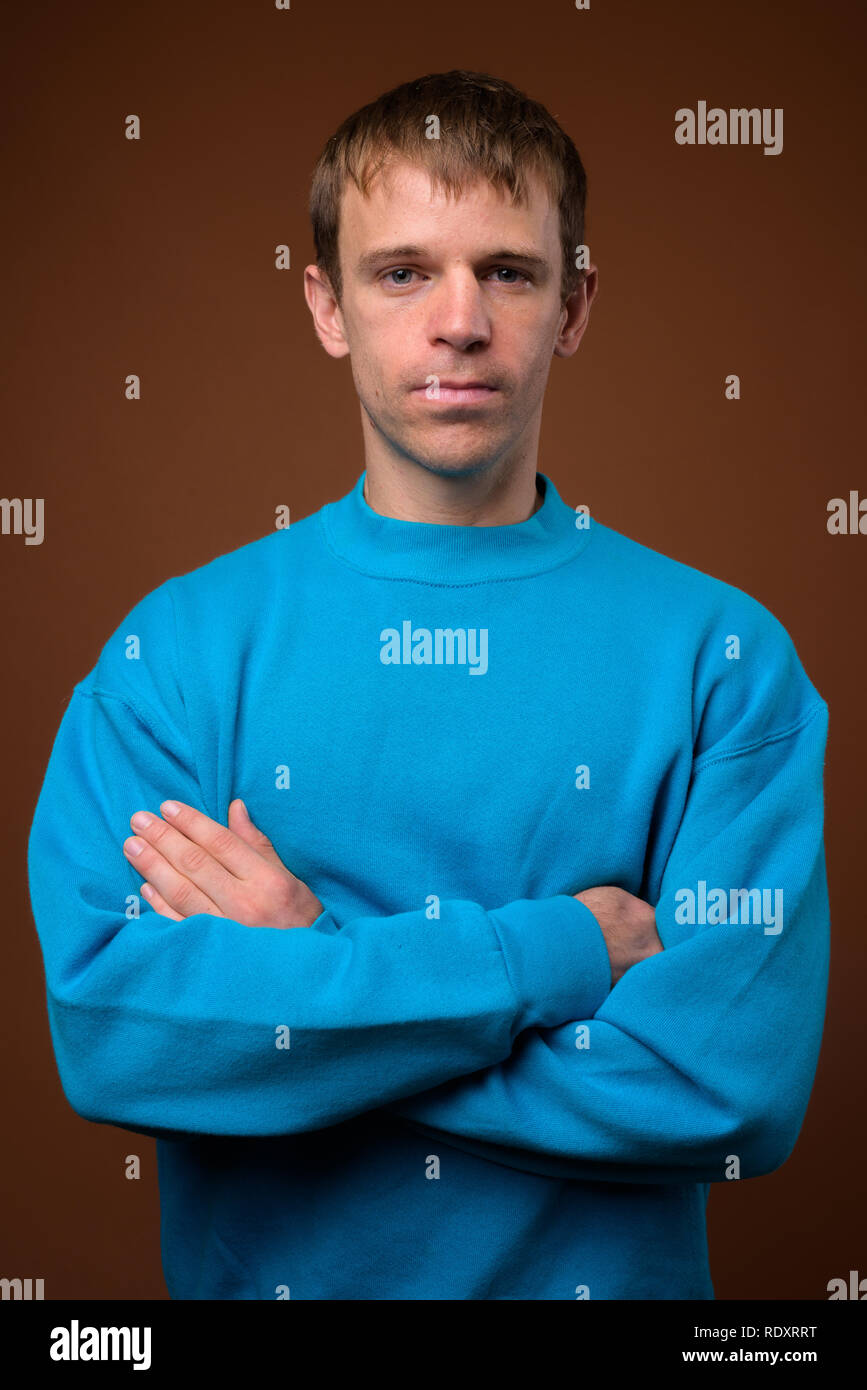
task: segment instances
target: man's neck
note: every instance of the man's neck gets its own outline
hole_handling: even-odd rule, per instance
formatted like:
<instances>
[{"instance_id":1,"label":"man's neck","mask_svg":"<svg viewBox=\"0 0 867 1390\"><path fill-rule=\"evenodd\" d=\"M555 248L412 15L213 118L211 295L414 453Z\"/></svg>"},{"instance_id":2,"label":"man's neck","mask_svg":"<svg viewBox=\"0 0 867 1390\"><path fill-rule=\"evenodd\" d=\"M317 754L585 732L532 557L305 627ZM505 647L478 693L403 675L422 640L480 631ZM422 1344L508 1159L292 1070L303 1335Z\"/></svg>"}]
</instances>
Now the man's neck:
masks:
<instances>
[{"instance_id":1,"label":"man's neck","mask_svg":"<svg viewBox=\"0 0 867 1390\"><path fill-rule=\"evenodd\" d=\"M490 473L467 476L442 476L410 464L404 466L380 462L372 470L368 461L363 498L375 513L396 519L450 525L487 526L509 525L525 521L538 510L543 500L536 487L536 469L526 469L503 476L495 476Z\"/></svg>"}]
</instances>

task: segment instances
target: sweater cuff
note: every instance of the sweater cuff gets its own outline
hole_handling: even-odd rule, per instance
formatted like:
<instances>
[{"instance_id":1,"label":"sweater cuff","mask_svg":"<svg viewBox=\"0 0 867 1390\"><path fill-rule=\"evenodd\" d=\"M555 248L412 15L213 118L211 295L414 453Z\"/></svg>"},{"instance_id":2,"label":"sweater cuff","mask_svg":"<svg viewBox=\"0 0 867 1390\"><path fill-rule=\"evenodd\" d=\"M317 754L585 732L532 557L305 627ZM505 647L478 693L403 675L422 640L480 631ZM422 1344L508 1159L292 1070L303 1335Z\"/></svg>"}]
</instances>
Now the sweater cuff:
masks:
<instances>
[{"instance_id":1,"label":"sweater cuff","mask_svg":"<svg viewBox=\"0 0 867 1390\"><path fill-rule=\"evenodd\" d=\"M605 938L595 917L586 905L570 895L558 895L544 900L520 900L489 912L504 955L509 976L521 1007L518 1021L520 1031L529 1027L554 1027L569 1021L591 1019L612 988L610 960Z\"/></svg>"}]
</instances>

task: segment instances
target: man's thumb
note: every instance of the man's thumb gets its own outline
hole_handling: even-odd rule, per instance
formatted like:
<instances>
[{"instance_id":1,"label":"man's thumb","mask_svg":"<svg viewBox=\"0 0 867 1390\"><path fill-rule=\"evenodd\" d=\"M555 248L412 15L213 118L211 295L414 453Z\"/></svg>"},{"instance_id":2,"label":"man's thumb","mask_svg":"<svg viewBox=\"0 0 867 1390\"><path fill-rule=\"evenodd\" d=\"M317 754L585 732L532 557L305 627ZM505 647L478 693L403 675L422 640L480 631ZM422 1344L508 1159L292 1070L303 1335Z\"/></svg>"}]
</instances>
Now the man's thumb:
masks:
<instances>
[{"instance_id":1,"label":"man's thumb","mask_svg":"<svg viewBox=\"0 0 867 1390\"><path fill-rule=\"evenodd\" d=\"M244 802L241 798L236 798L229 805L229 828L265 858L271 859L282 867L282 863L267 836L255 826Z\"/></svg>"}]
</instances>

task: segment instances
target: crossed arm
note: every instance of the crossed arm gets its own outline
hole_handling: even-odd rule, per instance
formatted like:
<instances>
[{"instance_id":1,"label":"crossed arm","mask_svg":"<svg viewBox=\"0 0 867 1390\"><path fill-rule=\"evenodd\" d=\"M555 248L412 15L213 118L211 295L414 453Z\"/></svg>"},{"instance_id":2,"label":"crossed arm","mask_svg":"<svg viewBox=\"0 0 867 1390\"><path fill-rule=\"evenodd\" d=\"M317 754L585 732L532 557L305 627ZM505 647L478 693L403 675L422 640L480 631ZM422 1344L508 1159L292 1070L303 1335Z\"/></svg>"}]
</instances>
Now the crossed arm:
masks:
<instances>
[{"instance_id":1,"label":"crossed arm","mask_svg":"<svg viewBox=\"0 0 867 1390\"><path fill-rule=\"evenodd\" d=\"M569 1021L521 1032L509 1057L386 1106L423 1132L512 1167L549 1176L625 1182L719 1181L730 1175L757 1176L784 1163L799 1133L818 1056L828 968L828 909L822 834L821 777L827 710L818 704L797 726L754 745L700 758L656 909L610 885L575 894L595 915L611 961L612 990L591 1015L573 1009ZM180 807L170 827L152 818L138 863L156 887L155 906L171 915L188 906L200 911L225 910L252 926L312 924L323 904L281 864L270 843L249 820L242 803L232 802L228 818L237 840L189 806ZM787 917L740 920L727 906L721 920L689 921L683 901L689 883L749 885L758 882L765 895L771 882ZM669 947L663 955L657 921Z\"/></svg>"},{"instance_id":2,"label":"crossed arm","mask_svg":"<svg viewBox=\"0 0 867 1390\"><path fill-rule=\"evenodd\" d=\"M123 851L137 872L146 876L141 890L153 910L175 922L197 913L228 917L248 927L287 930L311 927L326 912L321 902L309 888L284 865L267 836L252 823L244 801L235 798L228 807L228 828L189 805L172 800L161 803L162 818L140 810L129 819L135 833L124 842ZM642 900L613 885L586 890L573 896L591 910L604 938L609 960L612 985L635 963L662 951L653 909ZM513 1167L544 1174L564 1173L556 1157L527 1151L523 1146L494 1153L489 1144L472 1142L476 1124L469 1135L449 1135L451 1141ZM432 1132L407 1112L403 1116L415 1127ZM574 1164L566 1164L567 1176L575 1176Z\"/></svg>"},{"instance_id":3,"label":"crossed arm","mask_svg":"<svg viewBox=\"0 0 867 1390\"><path fill-rule=\"evenodd\" d=\"M730 740L699 758L655 909L659 946L612 984L612 962L596 908L566 896L485 911L477 903L442 903L442 920L428 923L423 912L337 923L306 885L298 883L233 802L227 828L210 821L213 853L179 828L199 796L183 733L152 709L141 717L124 697L78 686L55 742L29 842L31 895L45 960L52 1037L67 1098L85 1117L158 1134L286 1134L327 1126L380 1106L458 1145L527 1171L608 1181L716 1181L736 1156L743 1177L773 1170L792 1148L805 1112L820 1045L828 967L828 908L823 855L821 786L827 707L816 702L796 722L755 739ZM679 896L700 882L783 893L786 925L682 917ZM153 884L152 913L124 913L115 859L130 806L155 806L167 784L184 796L179 817L152 818L141 856L128 856L131 889ZM274 1029L292 1024L291 1053L274 1053Z\"/></svg>"}]
</instances>

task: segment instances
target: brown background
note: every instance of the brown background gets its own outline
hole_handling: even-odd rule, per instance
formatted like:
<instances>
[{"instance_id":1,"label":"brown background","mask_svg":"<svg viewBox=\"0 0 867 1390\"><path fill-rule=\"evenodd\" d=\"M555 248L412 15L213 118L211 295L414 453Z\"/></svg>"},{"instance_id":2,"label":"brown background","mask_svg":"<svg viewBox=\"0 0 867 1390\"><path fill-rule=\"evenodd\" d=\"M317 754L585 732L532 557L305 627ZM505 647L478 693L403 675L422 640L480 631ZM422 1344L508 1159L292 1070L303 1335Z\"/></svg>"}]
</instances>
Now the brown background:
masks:
<instances>
[{"instance_id":1,"label":"brown background","mask_svg":"<svg viewBox=\"0 0 867 1390\"><path fill-rule=\"evenodd\" d=\"M342 117L390 86L427 72L467 66L505 77L544 103L574 138L589 173L587 237L601 280L588 331L576 358L553 360L538 463L572 505L585 501L608 526L750 592L782 620L831 712L826 790L833 949L828 1019L816 1084L797 1150L780 1171L758 1180L713 1186L708 1226L718 1298L825 1298L828 1279L867 1269L864 1194L864 720L867 536L829 536L827 500L867 486L863 457L864 9L860 3L593 3L588 13L562 3L336 3L294 0L288 12L262 2L19 5L6 22L2 259L11 307L4 346L4 496L45 498L45 543L0 535L5 653L2 832L5 856L4 1069L0 1277L44 1277L47 1298L163 1298L154 1143L138 1135L84 1121L64 1101L50 1044L41 957L26 892L26 840L44 769L67 699L125 613L152 587L272 530L275 506L289 504L293 521L348 491L365 464L349 360L332 361L317 344L302 293L303 268L313 257L306 201L314 159ZM766 157L759 146L677 146L673 112L698 104L784 108L784 152ZM143 1180L124 1179L125 1154L142 1154ZM142 376L142 401L124 400L126 374ZM724 377L741 375L742 400L724 399ZM290 244L292 270L274 269L274 247ZM123 138L128 113L142 117L142 140Z\"/></svg>"}]
</instances>

